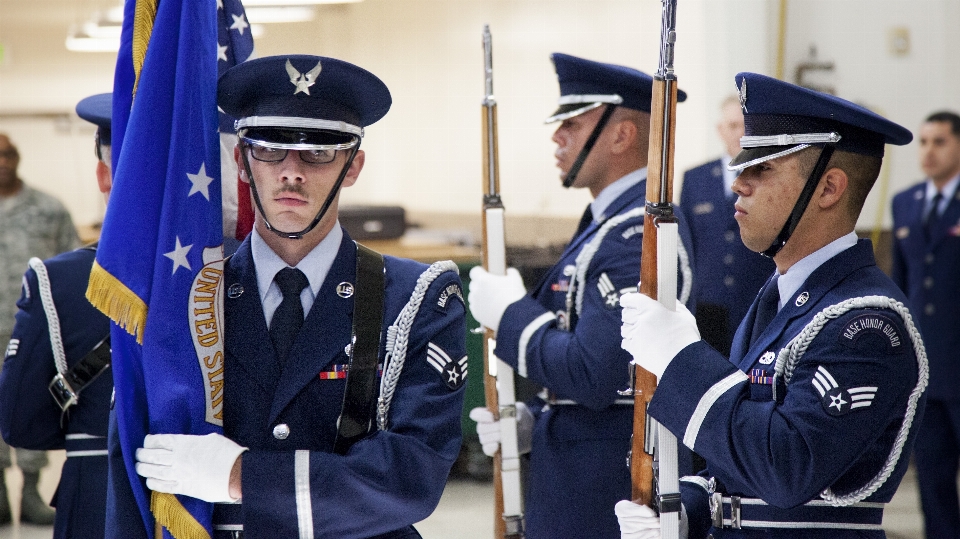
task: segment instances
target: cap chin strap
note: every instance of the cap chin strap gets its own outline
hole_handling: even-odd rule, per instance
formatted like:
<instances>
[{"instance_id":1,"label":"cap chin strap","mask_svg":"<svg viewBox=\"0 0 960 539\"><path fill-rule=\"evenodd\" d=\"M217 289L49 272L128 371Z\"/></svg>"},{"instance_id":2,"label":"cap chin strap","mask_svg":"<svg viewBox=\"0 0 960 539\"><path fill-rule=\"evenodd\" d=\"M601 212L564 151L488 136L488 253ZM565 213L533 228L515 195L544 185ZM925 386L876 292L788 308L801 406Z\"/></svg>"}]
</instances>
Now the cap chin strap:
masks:
<instances>
[{"instance_id":1,"label":"cap chin strap","mask_svg":"<svg viewBox=\"0 0 960 539\"><path fill-rule=\"evenodd\" d=\"M836 148L833 144L827 144L823 148L816 164L808 178L804 187L791 213L776 239L761 255L772 258L781 250L790 238L802 217L827 166Z\"/></svg>"},{"instance_id":2,"label":"cap chin strap","mask_svg":"<svg viewBox=\"0 0 960 539\"><path fill-rule=\"evenodd\" d=\"M601 132L609 120L615 108L615 105L609 104L602 115L577 157L573 165L563 181L563 187L568 188L572 186L585 160L595 144Z\"/></svg>"},{"instance_id":3,"label":"cap chin strap","mask_svg":"<svg viewBox=\"0 0 960 539\"><path fill-rule=\"evenodd\" d=\"M241 138L241 153L244 166L247 175L250 180L251 191L258 210L263 219L267 229L281 237L289 239L301 239L318 225L337 195L339 190L360 146L361 140L353 147L336 181L317 214L310 224L300 232L285 232L276 228L270 223L262 206L255 180L250 167L245 144Z\"/></svg>"}]
</instances>

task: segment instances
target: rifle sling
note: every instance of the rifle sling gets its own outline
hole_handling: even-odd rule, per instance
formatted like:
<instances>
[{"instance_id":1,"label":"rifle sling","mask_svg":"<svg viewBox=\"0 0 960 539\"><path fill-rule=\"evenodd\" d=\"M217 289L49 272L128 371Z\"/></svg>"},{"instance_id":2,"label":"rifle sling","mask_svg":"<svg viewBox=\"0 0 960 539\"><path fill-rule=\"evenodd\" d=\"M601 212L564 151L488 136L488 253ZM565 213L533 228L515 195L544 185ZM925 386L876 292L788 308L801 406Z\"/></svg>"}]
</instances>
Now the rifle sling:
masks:
<instances>
[{"instance_id":1,"label":"rifle sling","mask_svg":"<svg viewBox=\"0 0 960 539\"><path fill-rule=\"evenodd\" d=\"M110 367L111 357L110 338L108 334L102 341L65 373L58 373L51 381L48 387L55 401L64 413L71 406L77 403L80 393L101 374Z\"/></svg>"},{"instance_id":2,"label":"rifle sling","mask_svg":"<svg viewBox=\"0 0 960 539\"><path fill-rule=\"evenodd\" d=\"M345 455L353 444L367 435L372 426L378 389L377 380L381 330L384 313L384 261L382 255L358 243L352 338L349 368L347 372L346 386L334 449L337 454Z\"/></svg>"}]
</instances>

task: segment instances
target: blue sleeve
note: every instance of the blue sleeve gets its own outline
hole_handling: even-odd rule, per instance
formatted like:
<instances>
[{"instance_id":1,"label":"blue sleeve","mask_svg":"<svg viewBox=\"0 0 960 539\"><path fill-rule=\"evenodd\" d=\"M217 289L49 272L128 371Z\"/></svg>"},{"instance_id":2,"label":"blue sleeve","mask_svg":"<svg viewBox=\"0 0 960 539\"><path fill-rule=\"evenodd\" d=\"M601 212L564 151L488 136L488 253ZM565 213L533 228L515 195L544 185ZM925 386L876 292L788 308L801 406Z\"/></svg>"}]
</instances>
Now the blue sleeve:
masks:
<instances>
[{"instance_id":1,"label":"blue sleeve","mask_svg":"<svg viewBox=\"0 0 960 539\"><path fill-rule=\"evenodd\" d=\"M608 232L590 264L582 287L583 293L582 309L572 332L558 327L556 316L530 295L508 306L501 320L497 334L496 355L515 368L519 374L553 391L560 398L570 399L590 409L600 410L612 405L618 397L617 392L626 388L631 357L620 345L621 310L618 296L628 291L636 291L641 269L642 233L637 233L637 227L642 227L642 217L625 221ZM684 276L692 274L688 265L681 263L678 285L678 294L684 289ZM681 223L681 239L689 237Z\"/></svg>"},{"instance_id":2,"label":"blue sleeve","mask_svg":"<svg viewBox=\"0 0 960 539\"><path fill-rule=\"evenodd\" d=\"M890 451L892 437L903 420L907 397L917 384L919 366L901 319L892 311L880 311L899 340L895 347L892 338L867 334L851 341L845 329L868 310L853 310L827 323L799 359L781 401L766 399L751 400L747 376L702 340L683 349L665 371L649 409L650 415L668 427L683 443L705 458L711 472L727 486L737 485L777 507L792 507L806 502L853 474L850 490L861 487L874 476ZM829 394L820 392L824 379L843 390L861 395L860 406L833 410Z\"/></svg>"},{"instance_id":3,"label":"blue sleeve","mask_svg":"<svg viewBox=\"0 0 960 539\"><path fill-rule=\"evenodd\" d=\"M635 234L624 240L622 231L643 222L637 218L617 226L607 234L589 266L584 283L580 285L583 291L582 309L572 332L558 327L555 315L529 295L509 306L501 319L497 334L496 354L517 370L519 374L552 390L560 398L571 399L590 409L599 410L612 405L619 391L626 387L630 355L620 347L620 320L619 294L625 290L635 290L640 274L640 257L642 234Z\"/></svg>"},{"instance_id":4,"label":"blue sleeve","mask_svg":"<svg viewBox=\"0 0 960 539\"><path fill-rule=\"evenodd\" d=\"M466 333L465 310L461 294L442 300L442 294L454 285L460 290L460 278L448 271L436 279L429 289L414 321L405 362L392 401L387 428L355 443L345 456L317 451L278 452L250 451L242 456L242 478L244 531L253 537L296 536L298 531L298 508L311 510L313 528L318 535L342 538L369 537L401 528L426 518L438 504L450 469L459 452L461 441L461 416L465 384L463 379L449 385L450 377L438 370L427 353L439 349L454 362L466 366Z\"/></svg>"},{"instance_id":5,"label":"blue sleeve","mask_svg":"<svg viewBox=\"0 0 960 539\"><path fill-rule=\"evenodd\" d=\"M61 411L48 391L48 384L57 373L50 345L47 320L39 295L36 273L29 269L24 277L25 286L17 303L16 321L0 377L0 430L5 441L12 446L38 450L63 449L65 432L61 425Z\"/></svg>"}]
</instances>

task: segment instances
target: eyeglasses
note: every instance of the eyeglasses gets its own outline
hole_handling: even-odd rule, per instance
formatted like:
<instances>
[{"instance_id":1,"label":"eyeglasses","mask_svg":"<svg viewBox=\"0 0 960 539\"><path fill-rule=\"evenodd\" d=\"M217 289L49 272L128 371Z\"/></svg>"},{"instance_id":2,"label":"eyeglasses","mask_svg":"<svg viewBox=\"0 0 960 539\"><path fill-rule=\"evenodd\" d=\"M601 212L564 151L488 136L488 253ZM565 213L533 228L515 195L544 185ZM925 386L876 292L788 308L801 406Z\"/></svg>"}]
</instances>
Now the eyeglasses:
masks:
<instances>
[{"instance_id":1,"label":"eyeglasses","mask_svg":"<svg viewBox=\"0 0 960 539\"><path fill-rule=\"evenodd\" d=\"M254 143L248 140L247 145L253 158L259 161L266 162L281 162L286 158L291 148L284 148L270 147ZM324 164L332 162L336 158L337 149L291 149L298 152L301 160L306 163L313 164Z\"/></svg>"}]
</instances>

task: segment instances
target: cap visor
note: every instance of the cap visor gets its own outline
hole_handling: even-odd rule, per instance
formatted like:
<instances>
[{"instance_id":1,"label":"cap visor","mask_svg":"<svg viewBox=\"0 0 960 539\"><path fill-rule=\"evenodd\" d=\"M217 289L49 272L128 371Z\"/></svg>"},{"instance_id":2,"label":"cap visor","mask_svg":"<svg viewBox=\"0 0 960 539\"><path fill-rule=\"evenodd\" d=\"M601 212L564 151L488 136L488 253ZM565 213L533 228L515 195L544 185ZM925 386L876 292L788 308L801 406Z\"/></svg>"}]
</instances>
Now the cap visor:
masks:
<instances>
[{"instance_id":1,"label":"cap visor","mask_svg":"<svg viewBox=\"0 0 960 539\"><path fill-rule=\"evenodd\" d=\"M543 122L546 124L553 123L577 116L605 104L600 102L592 102L588 103L580 103L560 105L554 113Z\"/></svg>"},{"instance_id":2,"label":"cap visor","mask_svg":"<svg viewBox=\"0 0 960 539\"><path fill-rule=\"evenodd\" d=\"M778 146L770 146L742 149L730 162L727 167L730 171L741 171L746 168L799 151L810 146L807 144L799 144L801 145Z\"/></svg>"}]
</instances>

